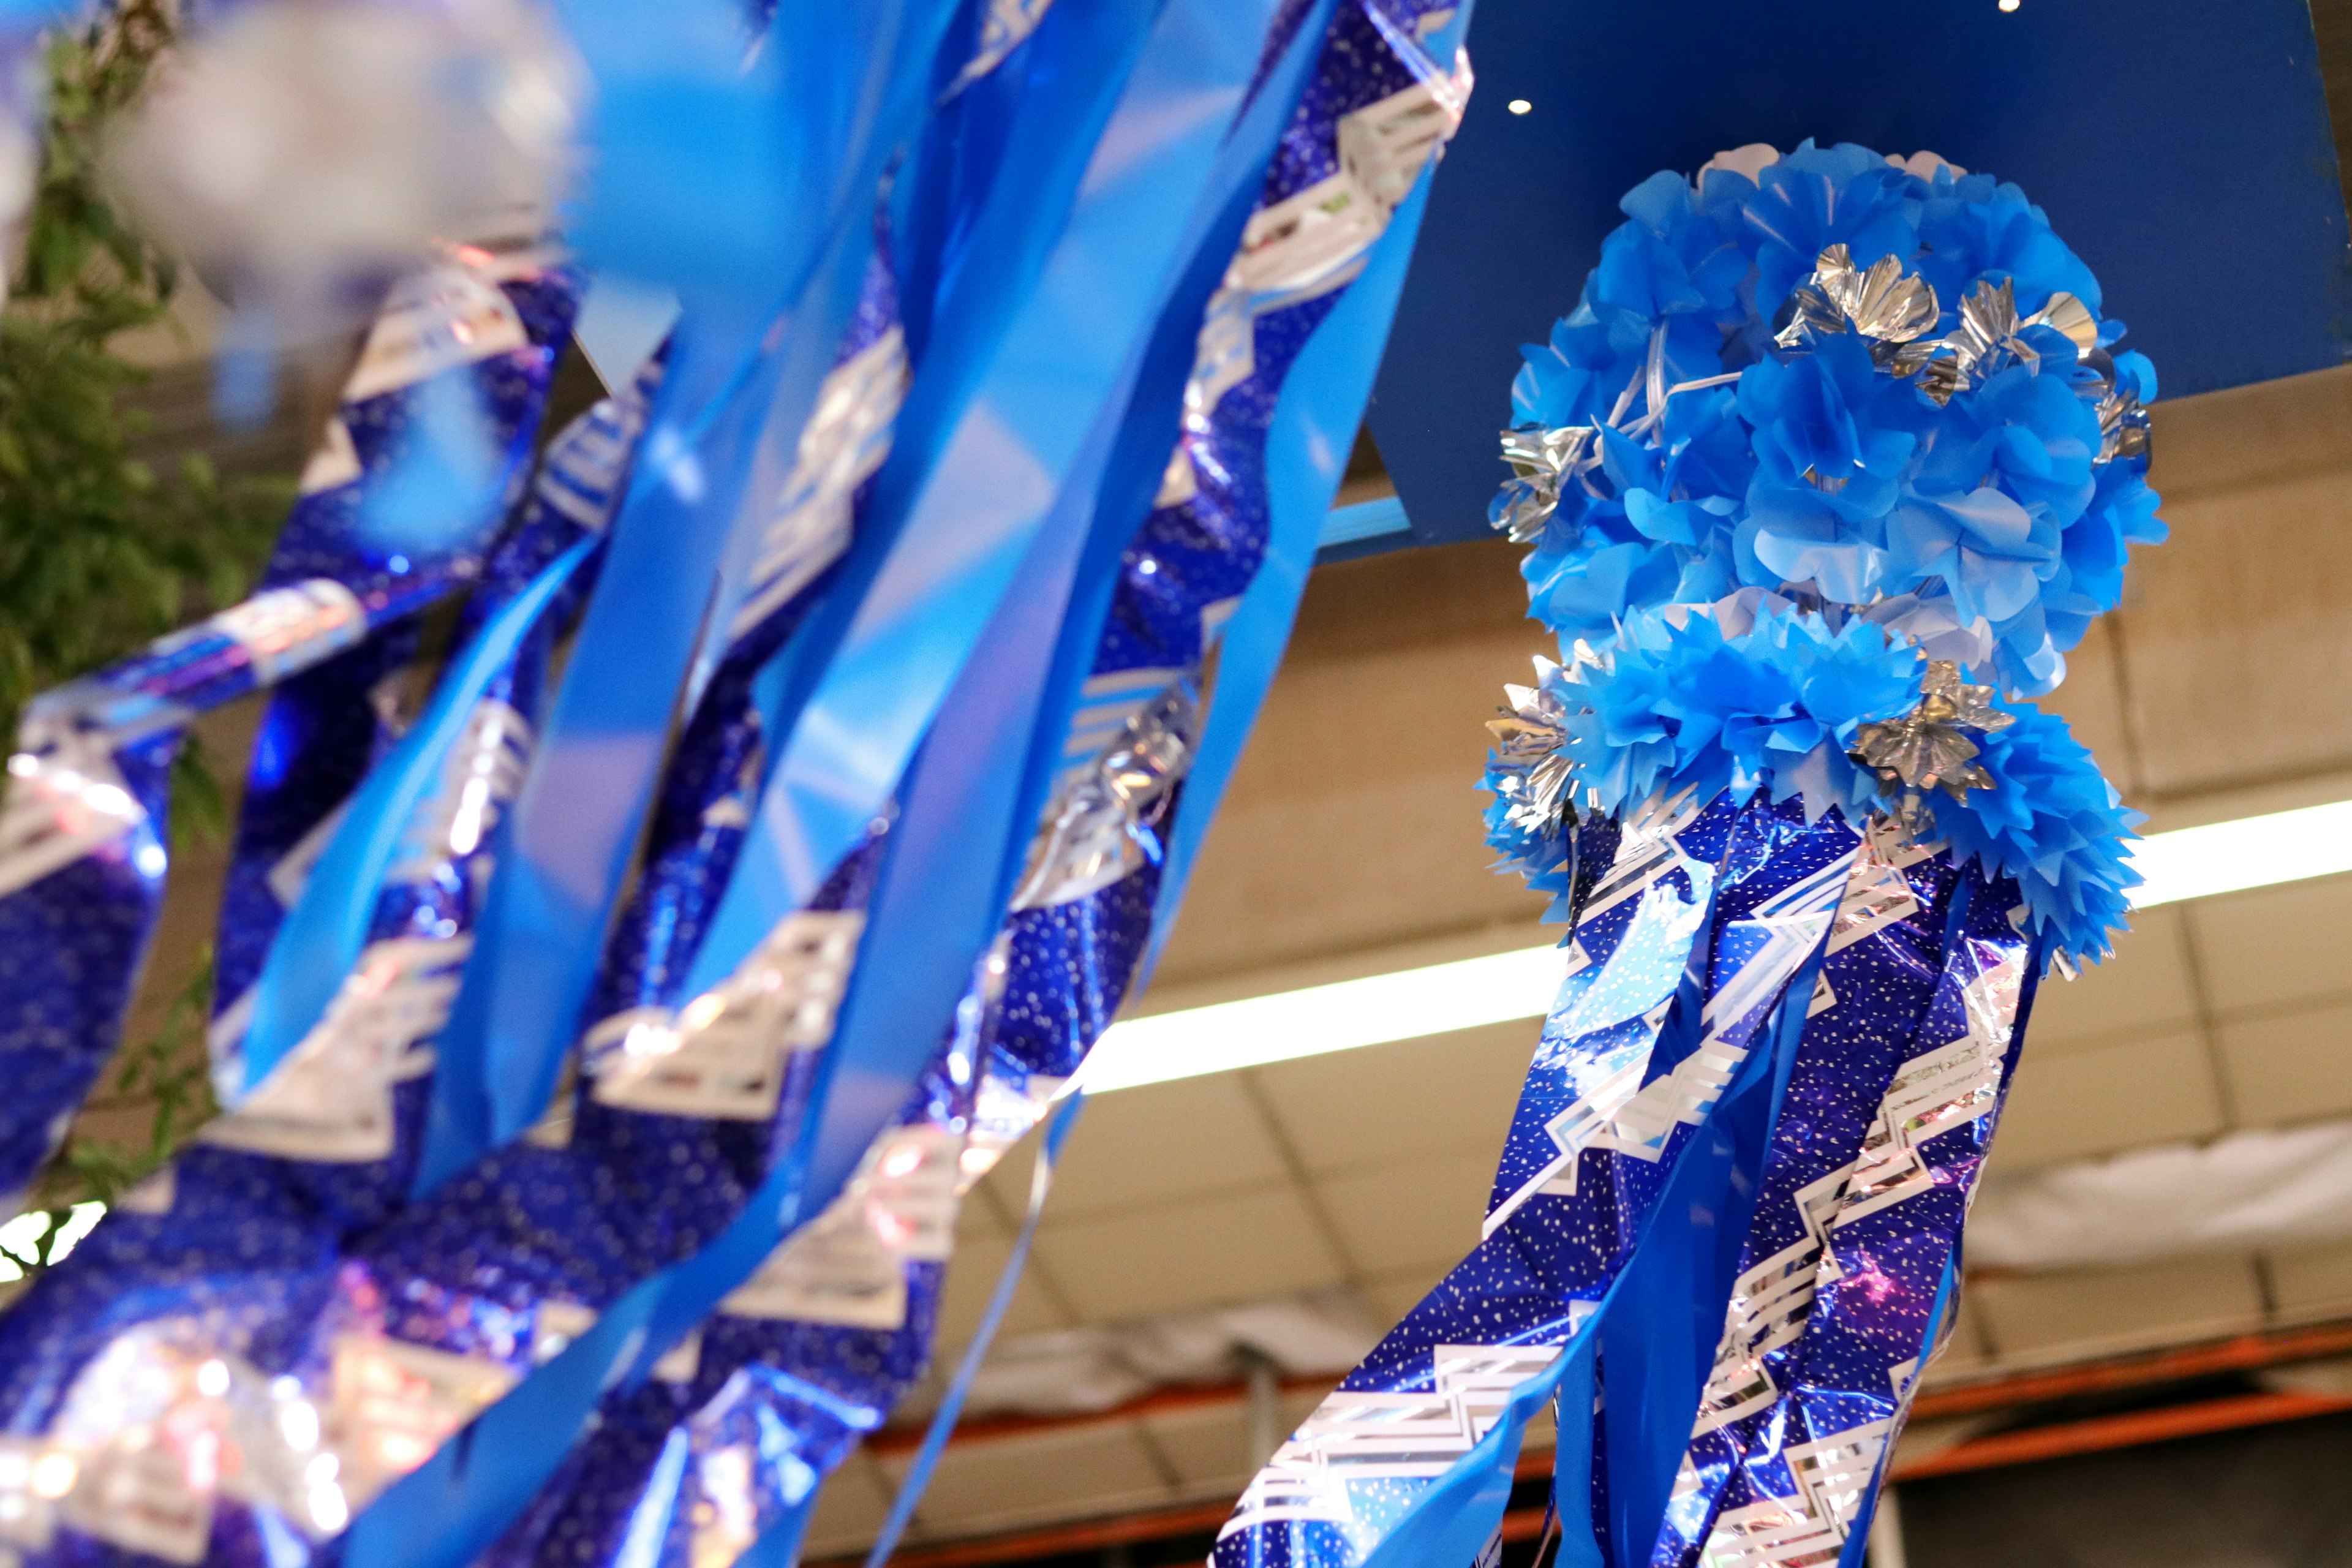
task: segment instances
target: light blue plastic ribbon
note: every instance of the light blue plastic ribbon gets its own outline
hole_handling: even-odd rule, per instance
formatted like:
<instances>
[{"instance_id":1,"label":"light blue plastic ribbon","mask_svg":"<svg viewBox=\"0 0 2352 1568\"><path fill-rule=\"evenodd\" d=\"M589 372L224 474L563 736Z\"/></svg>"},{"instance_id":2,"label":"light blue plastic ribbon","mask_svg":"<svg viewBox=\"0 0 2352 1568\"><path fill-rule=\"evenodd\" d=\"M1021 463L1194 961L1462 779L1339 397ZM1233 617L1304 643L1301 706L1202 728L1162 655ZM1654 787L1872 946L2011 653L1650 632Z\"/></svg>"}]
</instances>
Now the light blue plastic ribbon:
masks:
<instances>
[{"instance_id":1,"label":"light blue plastic ribbon","mask_svg":"<svg viewBox=\"0 0 2352 1568\"><path fill-rule=\"evenodd\" d=\"M1082 1107L1083 1096L1074 1094L1055 1112L1046 1128L1033 1173L1030 1200L1024 1221L973 1336L944 1393L940 1405L900 1484L898 1495L866 1560L866 1568L883 1568L912 1518L940 1459L990 1347L1014 1299L1041 1218L1061 1151Z\"/></svg>"},{"instance_id":2,"label":"light blue plastic ribbon","mask_svg":"<svg viewBox=\"0 0 2352 1568\"><path fill-rule=\"evenodd\" d=\"M443 680L425 715L394 752L364 782L279 929L255 986L252 1022L244 1043L245 1088L250 1091L319 1021L364 949L383 881L418 805L437 785L476 707L557 594L604 542L593 535L572 545L487 623Z\"/></svg>"},{"instance_id":3,"label":"light blue plastic ribbon","mask_svg":"<svg viewBox=\"0 0 2352 1568\"><path fill-rule=\"evenodd\" d=\"M1500 1524L1514 1480L1517 1461L1529 1421L1556 1395L1562 1399L1559 1495L1568 1501L1555 1568L1610 1568L1576 1503L1590 1496L1590 1459L1588 1422L1576 1414L1591 1410L1596 1357L1612 1320L1622 1317L1646 1328L1638 1303L1663 1294L1655 1274L1676 1272L1692 1249L1712 1242L1713 1218L1727 1197L1738 1142L1712 1130L1712 1114L1675 1158L1674 1171L1635 1243L1633 1258L1549 1368L1515 1388L1494 1428L1414 1501L1410 1510L1365 1559L1364 1568L1423 1568L1474 1563ZM1716 1111L1730 1102L1758 1087L1773 1068L1773 1052L1751 1052ZM1612 1360L1610 1408L1612 1415L1630 1402ZM1681 1438L1686 1439L1694 1401L1681 1409Z\"/></svg>"},{"instance_id":4,"label":"light blue plastic ribbon","mask_svg":"<svg viewBox=\"0 0 2352 1568\"><path fill-rule=\"evenodd\" d=\"M611 550L532 772L516 805L513 848L496 882L445 1040L418 1191L428 1190L525 1129L541 1110L576 1028L660 763L670 721L706 641L702 630L730 534L761 528L854 308L873 244L871 214L883 167L918 117L950 0L907 0L898 5L787 8L763 52L792 59L786 82L801 85L793 141L776 155L810 161L833 177L803 245L782 258L784 308L751 316L690 295ZM841 69L842 61L867 61L865 73Z\"/></svg>"},{"instance_id":5,"label":"light blue plastic ribbon","mask_svg":"<svg viewBox=\"0 0 2352 1568\"><path fill-rule=\"evenodd\" d=\"M1174 283L1172 267L1225 205L1212 180L1261 171L1281 121L1266 113L1227 138L1272 7L1261 0L1177 0L1164 9L1090 163L1066 232L993 353L975 395L957 417L883 567L778 758L732 880L689 977L698 993L728 975L785 912L801 906L881 810L1052 510ZM919 453L921 435L902 419L900 439Z\"/></svg>"},{"instance_id":6,"label":"light blue plastic ribbon","mask_svg":"<svg viewBox=\"0 0 2352 1568\"><path fill-rule=\"evenodd\" d=\"M1769 1048L1753 1051L1681 1157L1695 1168L1689 1211L1669 1218L1676 1233L1654 1238L1628 1263L1621 1280L1622 1303L1600 1339L1608 1371L1608 1489L1614 1542L1621 1563L1647 1564L1666 1510L1673 1481L1691 1441L1691 1428L1723 1331L1725 1312L1739 1268L1764 1163L1826 949L1826 929L1822 941L1788 984L1772 1023ZM1705 997L1687 993L1678 1013L1696 1030ZM1575 1429L1563 1427L1561 1450L1568 1448Z\"/></svg>"}]
</instances>

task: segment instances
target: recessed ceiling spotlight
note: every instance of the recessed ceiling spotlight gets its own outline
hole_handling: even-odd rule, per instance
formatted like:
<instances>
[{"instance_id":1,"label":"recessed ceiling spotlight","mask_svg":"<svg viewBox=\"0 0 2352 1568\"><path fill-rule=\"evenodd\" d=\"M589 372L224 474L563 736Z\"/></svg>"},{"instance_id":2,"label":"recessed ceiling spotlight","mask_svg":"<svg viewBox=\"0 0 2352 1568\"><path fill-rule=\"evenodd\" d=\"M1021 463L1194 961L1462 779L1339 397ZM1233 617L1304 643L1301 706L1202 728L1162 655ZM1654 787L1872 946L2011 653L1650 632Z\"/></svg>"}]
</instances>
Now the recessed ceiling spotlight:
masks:
<instances>
[{"instance_id":1,"label":"recessed ceiling spotlight","mask_svg":"<svg viewBox=\"0 0 2352 1568\"><path fill-rule=\"evenodd\" d=\"M1512 115L1526 115L1531 111L1533 106L1529 100L1523 99L1515 99L1508 101L1506 108ZM2017 0L2001 0L2005 9L2013 9Z\"/></svg>"}]
</instances>

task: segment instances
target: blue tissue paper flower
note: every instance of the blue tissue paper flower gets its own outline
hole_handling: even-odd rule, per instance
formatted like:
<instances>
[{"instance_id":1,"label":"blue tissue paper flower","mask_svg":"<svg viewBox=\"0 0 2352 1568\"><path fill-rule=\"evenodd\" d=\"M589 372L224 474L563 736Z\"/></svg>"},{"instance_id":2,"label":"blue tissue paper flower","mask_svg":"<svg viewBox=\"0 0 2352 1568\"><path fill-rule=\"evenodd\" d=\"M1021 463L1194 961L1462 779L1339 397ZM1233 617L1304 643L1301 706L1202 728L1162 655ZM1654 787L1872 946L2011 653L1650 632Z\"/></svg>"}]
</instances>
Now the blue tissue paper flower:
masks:
<instances>
[{"instance_id":1,"label":"blue tissue paper flower","mask_svg":"<svg viewBox=\"0 0 2352 1568\"><path fill-rule=\"evenodd\" d=\"M1956 857L2015 878L2024 896L2025 923L2056 952L2095 963L2111 952L2109 931L2124 927L2129 890L2142 880L2129 864L2129 846L2143 815L2124 807L2086 749L2073 738L2063 720L2026 704L2002 704L2015 722L1982 736L1980 762L1995 781L1993 788L1970 790L1965 805L1941 799L1931 805L1936 835L1948 840Z\"/></svg>"},{"instance_id":2,"label":"blue tissue paper flower","mask_svg":"<svg viewBox=\"0 0 2352 1568\"><path fill-rule=\"evenodd\" d=\"M1759 311L1769 319L1798 281L1812 271L1820 253L1832 244L1847 245L1857 266L1866 267L1885 255L1907 258L1917 247L1921 186L1917 180L1876 153L1851 143L1821 150L1809 140L1792 153L1760 171L1755 199L1743 204L1743 218L1754 240L1759 278L1755 295Z\"/></svg>"},{"instance_id":3,"label":"blue tissue paper flower","mask_svg":"<svg viewBox=\"0 0 2352 1568\"><path fill-rule=\"evenodd\" d=\"M1749 176L1712 168L1696 184L1662 173L1634 188L1575 310L1525 355L1512 391L1516 479L1490 515L1534 547L1523 564L1534 617L1598 658L1542 677L1539 706L1581 801L1621 814L1660 794L1762 791L1860 821L1886 807L1878 776L1850 757L1860 726L1916 710L1930 658L2021 697L2051 690L2094 617L2119 603L2129 547L2165 537L2145 475L2154 367L2119 343L2095 277L2017 187L1930 162L1923 172L1858 147L1806 144ZM2126 910L2130 814L2060 721L2002 702L2015 721L1981 736L1979 762L1992 784L1910 803L1960 857L2017 879L2026 922L2050 951L2097 958ZM1489 843L1560 907L1569 889L1558 824L1505 798L1529 789L1526 754L1490 769Z\"/></svg>"},{"instance_id":4,"label":"blue tissue paper flower","mask_svg":"<svg viewBox=\"0 0 2352 1568\"><path fill-rule=\"evenodd\" d=\"M2144 356L2111 350L2124 328L2101 318L2097 281L2016 186L1940 164L1918 174L1861 147L1807 143L1750 177L1713 168L1696 184L1664 173L1633 188L1576 310L1525 354L1511 402L1518 426L1582 434L1526 568L1533 613L1567 640L1603 641L1633 610L1716 598L1738 584L1853 607L1907 594L1942 605L1982 644L1970 661L2011 692L2038 694L2054 686L2092 617L2116 603L2126 547L2162 538L2144 475L2145 413L2156 384ZM1923 282L1935 290L1936 320L1922 334L1917 315L1874 313L1874 302Z\"/></svg>"},{"instance_id":5,"label":"blue tissue paper flower","mask_svg":"<svg viewBox=\"0 0 2352 1568\"><path fill-rule=\"evenodd\" d=\"M1663 792L1772 789L1775 800L1802 795L1810 817L1837 806L1861 819L1876 799L1876 780L1847 757L1862 722L1895 717L1916 704L1926 661L1917 649L1860 620L1832 633L1822 617L1766 603L1745 631L1727 632L1718 614L1682 609L1635 612L1601 663L1579 669L1568 700L1580 706L1565 725L1579 784L1604 812L1619 813Z\"/></svg>"}]
</instances>

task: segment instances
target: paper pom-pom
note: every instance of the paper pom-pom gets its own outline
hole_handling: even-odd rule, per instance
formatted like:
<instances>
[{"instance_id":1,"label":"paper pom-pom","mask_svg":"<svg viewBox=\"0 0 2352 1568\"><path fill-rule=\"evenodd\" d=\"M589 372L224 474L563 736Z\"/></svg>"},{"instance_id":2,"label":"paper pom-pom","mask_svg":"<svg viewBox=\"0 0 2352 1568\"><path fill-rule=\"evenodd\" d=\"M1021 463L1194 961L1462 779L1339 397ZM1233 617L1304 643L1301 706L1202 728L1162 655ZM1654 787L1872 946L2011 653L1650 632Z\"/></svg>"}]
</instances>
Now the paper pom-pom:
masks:
<instances>
[{"instance_id":1,"label":"paper pom-pom","mask_svg":"<svg viewBox=\"0 0 2352 1568\"><path fill-rule=\"evenodd\" d=\"M1899 166L1860 147L1807 144L1755 172L1711 166L1696 185L1662 173L1632 191L1576 310L1524 354L1505 452L1517 473L1490 509L1494 522L1535 547L1525 566L1534 613L1567 640L1605 641L1633 611L1712 599L1745 584L1819 605L1857 606L1908 595L1971 635L1975 672L2025 696L2052 689L2091 619L2118 602L2125 546L2164 537L2144 475L2153 372L2141 355L2111 352L2124 327L2100 319L2097 282L2016 187L1927 160Z\"/></svg>"},{"instance_id":2,"label":"paper pom-pom","mask_svg":"<svg viewBox=\"0 0 2352 1568\"><path fill-rule=\"evenodd\" d=\"M2073 737L2063 720L2026 704L2004 705L2016 721L1980 739L1981 763L1994 781L1991 788L1969 791L1964 806L1938 799L1931 805L1935 835L1948 841L1956 858L2014 878L2024 898L2024 921L2048 950L2076 960L2099 961L2112 950L2108 932L2125 926L2129 889L2143 879L2130 867L2129 847L2143 815L2124 807L2086 749Z\"/></svg>"},{"instance_id":3,"label":"paper pom-pom","mask_svg":"<svg viewBox=\"0 0 2352 1568\"><path fill-rule=\"evenodd\" d=\"M1566 749L1579 786L1604 813L1622 814L1658 793L1770 790L1775 799L1801 796L1811 819L1835 806L1860 821L1878 799L1878 780L1851 758L1862 724L1903 714L1918 703L1926 661L1918 650L1874 625L1858 620L1834 631L1820 617L1748 593L1717 605L1637 612L1599 662L1577 669L1566 698Z\"/></svg>"},{"instance_id":4,"label":"paper pom-pom","mask_svg":"<svg viewBox=\"0 0 2352 1568\"><path fill-rule=\"evenodd\" d=\"M1956 858L2014 879L2023 898L2022 919L2051 952L2095 961L2109 952L2108 931L2125 923L2131 828L2136 822L2062 720L1955 682L1953 671L1881 624L1853 616L1834 628L1828 619L1749 588L1716 604L1635 611L1596 658L1567 671L1539 659L1535 687L1512 687L1485 783L1496 796L1486 815L1488 844L1562 913L1573 868L1566 844L1572 801L1620 817L1658 795L1768 793L1774 801L1801 798L1809 821L1835 808L1855 824L1894 809L1920 838L1948 841ZM1899 767L1874 771L1863 755L1896 730L1931 735L1949 755L1941 780L1897 776Z\"/></svg>"}]
</instances>

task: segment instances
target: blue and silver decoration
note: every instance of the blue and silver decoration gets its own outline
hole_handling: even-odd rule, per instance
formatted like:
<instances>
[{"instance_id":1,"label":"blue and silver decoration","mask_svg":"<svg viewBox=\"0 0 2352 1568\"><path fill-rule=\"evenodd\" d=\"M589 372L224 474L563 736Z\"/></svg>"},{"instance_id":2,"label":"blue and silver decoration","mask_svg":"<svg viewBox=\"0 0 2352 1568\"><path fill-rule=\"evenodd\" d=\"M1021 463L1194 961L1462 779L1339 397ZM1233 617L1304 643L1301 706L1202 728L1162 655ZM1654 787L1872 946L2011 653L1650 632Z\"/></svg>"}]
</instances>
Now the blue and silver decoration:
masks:
<instances>
[{"instance_id":1,"label":"blue and silver decoration","mask_svg":"<svg viewBox=\"0 0 2352 1568\"><path fill-rule=\"evenodd\" d=\"M1664 173L1635 188L1575 311L1526 354L1492 521L1524 544L1532 612L1561 642L1490 723L1488 842L1570 926L1556 996L1504 1152L1482 1243L1293 1435L1248 1489L1216 1548L1220 1567L1388 1568L1487 1560L1524 1426L1540 1403L1557 1404L1559 1561L1599 1568L1809 1568L1857 1563L1886 1455L1950 1319L1962 1223L2044 972L2104 956L2127 907L2131 814L2060 721L2024 700L2052 689L2091 618L2117 603L2126 546L2164 537L2145 478L2153 371L2101 314L2098 285L2019 191L1941 161L1807 145L1724 153L1692 181Z\"/></svg>"}]
</instances>

